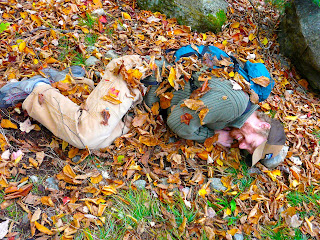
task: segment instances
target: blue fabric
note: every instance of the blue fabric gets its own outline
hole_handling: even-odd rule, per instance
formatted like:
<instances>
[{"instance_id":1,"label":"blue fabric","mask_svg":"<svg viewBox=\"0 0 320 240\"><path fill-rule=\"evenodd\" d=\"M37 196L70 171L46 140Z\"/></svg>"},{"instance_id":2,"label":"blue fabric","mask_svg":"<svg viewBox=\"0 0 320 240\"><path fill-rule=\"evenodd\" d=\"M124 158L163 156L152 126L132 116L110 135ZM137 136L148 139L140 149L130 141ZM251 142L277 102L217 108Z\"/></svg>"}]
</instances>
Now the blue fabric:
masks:
<instances>
[{"instance_id":1,"label":"blue fabric","mask_svg":"<svg viewBox=\"0 0 320 240\"><path fill-rule=\"evenodd\" d=\"M261 102L268 98L269 94L270 94L272 89L274 86L275 82L274 82L264 64L260 63L252 63L248 60L245 64L244 69L247 73L249 77L250 81L251 89L255 91L258 94L259 98L259 102ZM268 86L266 87L261 86L255 83L250 79L260 77L263 76L270 78L270 82Z\"/></svg>"},{"instance_id":2,"label":"blue fabric","mask_svg":"<svg viewBox=\"0 0 320 240\"><path fill-rule=\"evenodd\" d=\"M187 57L195 54L201 59L205 53L208 53L211 60L215 55L219 61L223 58L220 56L229 57L234 63L235 71L242 75L250 84L251 88L259 97L259 102L261 102L268 98L275 83L264 64L260 63L252 63L249 61L246 62L244 68L242 68L238 65L236 61L233 61L234 58L230 56L222 50L214 46L197 46L198 52L191 47L191 45L187 45L189 46L182 47L176 51L174 55L177 61L182 57ZM250 79L260 77L262 76L268 77L270 79L270 83L267 87L263 87L255 83Z\"/></svg>"}]
</instances>

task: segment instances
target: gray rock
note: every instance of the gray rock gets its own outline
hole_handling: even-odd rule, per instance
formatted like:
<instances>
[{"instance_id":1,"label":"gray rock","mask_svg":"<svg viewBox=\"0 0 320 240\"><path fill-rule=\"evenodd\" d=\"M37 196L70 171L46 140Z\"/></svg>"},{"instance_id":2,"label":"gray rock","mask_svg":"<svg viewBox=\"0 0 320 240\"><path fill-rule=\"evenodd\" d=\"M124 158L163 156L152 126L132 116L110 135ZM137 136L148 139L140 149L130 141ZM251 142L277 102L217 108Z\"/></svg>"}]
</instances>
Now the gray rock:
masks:
<instances>
[{"instance_id":1,"label":"gray rock","mask_svg":"<svg viewBox=\"0 0 320 240\"><path fill-rule=\"evenodd\" d=\"M270 159L261 160L260 162L265 166L270 169L275 168L281 163L283 162L287 154L289 148L288 146L285 146L281 149L280 153L276 156Z\"/></svg>"},{"instance_id":2,"label":"gray rock","mask_svg":"<svg viewBox=\"0 0 320 240\"><path fill-rule=\"evenodd\" d=\"M97 9L93 11L92 11L91 15L94 16L98 17L102 15L106 15L106 13L104 9L100 8L101 9Z\"/></svg>"},{"instance_id":3,"label":"gray rock","mask_svg":"<svg viewBox=\"0 0 320 240\"><path fill-rule=\"evenodd\" d=\"M86 49L86 51L90 53L97 49L97 47L93 46L88 46Z\"/></svg>"},{"instance_id":4,"label":"gray rock","mask_svg":"<svg viewBox=\"0 0 320 240\"><path fill-rule=\"evenodd\" d=\"M51 177L47 178L45 182L46 182L46 189L49 190L57 190L59 191L58 183L54 177Z\"/></svg>"},{"instance_id":5,"label":"gray rock","mask_svg":"<svg viewBox=\"0 0 320 240\"><path fill-rule=\"evenodd\" d=\"M211 181L210 186L212 188L219 191L224 191L228 189L222 184L222 183L220 178L209 178L208 181Z\"/></svg>"},{"instance_id":6,"label":"gray rock","mask_svg":"<svg viewBox=\"0 0 320 240\"><path fill-rule=\"evenodd\" d=\"M114 50L110 50L106 52L108 53L105 54L106 59L107 58L115 59L119 57L119 56Z\"/></svg>"},{"instance_id":7,"label":"gray rock","mask_svg":"<svg viewBox=\"0 0 320 240\"><path fill-rule=\"evenodd\" d=\"M39 178L37 176L33 175L29 177L33 183L35 183L39 182Z\"/></svg>"},{"instance_id":8,"label":"gray rock","mask_svg":"<svg viewBox=\"0 0 320 240\"><path fill-rule=\"evenodd\" d=\"M72 160L75 164L76 163L81 159L81 156L80 155L76 155L76 156L72 158Z\"/></svg>"},{"instance_id":9,"label":"gray rock","mask_svg":"<svg viewBox=\"0 0 320 240\"><path fill-rule=\"evenodd\" d=\"M145 189L146 185L146 181L144 180L138 180L134 182L133 185L135 185L138 189L142 190Z\"/></svg>"},{"instance_id":10,"label":"gray rock","mask_svg":"<svg viewBox=\"0 0 320 240\"><path fill-rule=\"evenodd\" d=\"M250 174L260 174L261 172L259 168L253 167L249 169L248 172Z\"/></svg>"},{"instance_id":11,"label":"gray rock","mask_svg":"<svg viewBox=\"0 0 320 240\"><path fill-rule=\"evenodd\" d=\"M85 65L88 66L93 66L100 62L100 60L93 56L91 56L85 61Z\"/></svg>"},{"instance_id":12,"label":"gray rock","mask_svg":"<svg viewBox=\"0 0 320 240\"><path fill-rule=\"evenodd\" d=\"M141 9L160 12L172 18L176 18L180 24L191 26L192 29L201 32L211 31L216 32L220 31L221 25L226 21L225 12L227 11L228 3L224 0L197 0L199 1L191 0L137 0L138 5Z\"/></svg>"},{"instance_id":13,"label":"gray rock","mask_svg":"<svg viewBox=\"0 0 320 240\"><path fill-rule=\"evenodd\" d=\"M243 240L244 238L244 236L242 234L236 233L233 237L234 240Z\"/></svg>"},{"instance_id":14,"label":"gray rock","mask_svg":"<svg viewBox=\"0 0 320 240\"><path fill-rule=\"evenodd\" d=\"M307 79L312 87L319 90L320 88L320 80L319 82L320 69L320 7L315 4L313 0L294 0L286 9L286 13L280 25L279 41L281 50L285 56L289 58L303 77Z\"/></svg>"}]
</instances>

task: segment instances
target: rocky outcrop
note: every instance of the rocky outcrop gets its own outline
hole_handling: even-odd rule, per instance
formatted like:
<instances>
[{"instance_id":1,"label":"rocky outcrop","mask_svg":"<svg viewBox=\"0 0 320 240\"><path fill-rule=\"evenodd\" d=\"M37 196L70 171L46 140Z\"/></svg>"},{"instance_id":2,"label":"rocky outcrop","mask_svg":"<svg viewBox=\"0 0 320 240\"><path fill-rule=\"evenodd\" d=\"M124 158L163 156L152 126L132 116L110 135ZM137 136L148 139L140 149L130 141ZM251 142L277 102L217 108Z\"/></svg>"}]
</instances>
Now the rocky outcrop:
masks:
<instances>
[{"instance_id":1,"label":"rocky outcrop","mask_svg":"<svg viewBox=\"0 0 320 240\"><path fill-rule=\"evenodd\" d=\"M307 79L311 86L315 89L320 90L320 7L311 0L294 0L292 4L286 8L286 14L280 25L279 41L281 50L292 62L303 77Z\"/></svg>"},{"instance_id":2,"label":"rocky outcrop","mask_svg":"<svg viewBox=\"0 0 320 240\"><path fill-rule=\"evenodd\" d=\"M141 9L148 10L155 12L160 12L171 18L176 18L179 24L190 26L192 30L196 30L199 32L205 32L209 31L216 32L220 31L221 27L226 20L226 13L228 5L225 0L137 0L138 5Z\"/></svg>"}]
</instances>

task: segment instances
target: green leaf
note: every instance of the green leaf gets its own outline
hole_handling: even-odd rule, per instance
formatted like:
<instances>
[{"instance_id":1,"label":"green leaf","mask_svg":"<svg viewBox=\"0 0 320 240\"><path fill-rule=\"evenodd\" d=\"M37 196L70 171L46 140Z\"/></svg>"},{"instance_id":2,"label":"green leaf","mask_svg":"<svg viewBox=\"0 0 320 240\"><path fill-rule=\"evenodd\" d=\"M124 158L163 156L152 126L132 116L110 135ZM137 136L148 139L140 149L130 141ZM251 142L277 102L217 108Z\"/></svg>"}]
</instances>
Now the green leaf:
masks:
<instances>
[{"instance_id":1,"label":"green leaf","mask_svg":"<svg viewBox=\"0 0 320 240\"><path fill-rule=\"evenodd\" d=\"M7 29L10 25L10 23L6 23L2 22L0 24L0 33L1 33Z\"/></svg>"},{"instance_id":2,"label":"green leaf","mask_svg":"<svg viewBox=\"0 0 320 240\"><path fill-rule=\"evenodd\" d=\"M230 202L230 208L233 213L236 209L236 203L234 199Z\"/></svg>"}]
</instances>

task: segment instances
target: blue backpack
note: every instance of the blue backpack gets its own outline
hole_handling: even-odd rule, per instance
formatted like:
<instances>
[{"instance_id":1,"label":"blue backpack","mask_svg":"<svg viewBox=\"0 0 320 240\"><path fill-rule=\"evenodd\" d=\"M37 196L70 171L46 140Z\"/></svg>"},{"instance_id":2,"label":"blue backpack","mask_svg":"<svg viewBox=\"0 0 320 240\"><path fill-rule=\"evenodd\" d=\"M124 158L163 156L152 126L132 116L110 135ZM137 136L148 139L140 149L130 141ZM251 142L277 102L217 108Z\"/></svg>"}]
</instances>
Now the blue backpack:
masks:
<instances>
[{"instance_id":1,"label":"blue backpack","mask_svg":"<svg viewBox=\"0 0 320 240\"><path fill-rule=\"evenodd\" d=\"M260 63L252 63L249 61L246 62L243 69L239 65L236 58L230 56L222 50L214 46L197 46L198 51L194 50L190 45L182 47L176 51L174 55L177 61L182 57L188 57L192 55L196 55L200 58L202 58L206 52L212 60L215 55L218 60L223 60L221 56L230 58L233 63L234 63L234 67L235 71L242 75L250 84L251 88L259 97L259 102L261 102L268 98L275 83L271 77L269 73L264 64ZM268 77L270 80L269 86L265 87L261 86L253 82L251 79L256 78L263 76ZM214 68L218 68L215 65Z\"/></svg>"}]
</instances>

